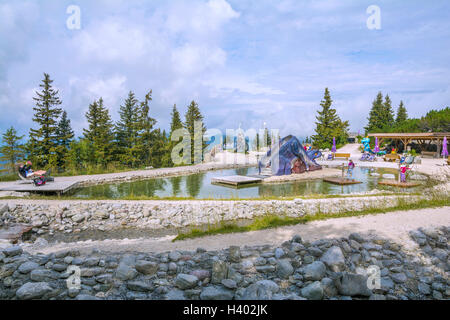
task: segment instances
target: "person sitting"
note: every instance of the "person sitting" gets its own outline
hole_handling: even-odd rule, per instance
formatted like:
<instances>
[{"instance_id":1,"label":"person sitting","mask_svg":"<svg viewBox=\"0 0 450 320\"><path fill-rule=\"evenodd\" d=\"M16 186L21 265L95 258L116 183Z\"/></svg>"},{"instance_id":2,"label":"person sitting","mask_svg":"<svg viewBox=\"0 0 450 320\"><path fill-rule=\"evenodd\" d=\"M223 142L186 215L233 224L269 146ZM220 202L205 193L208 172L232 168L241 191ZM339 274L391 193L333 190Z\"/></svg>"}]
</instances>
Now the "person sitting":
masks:
<instances>
[{"instance_id":1,"label":"person sitting","mask_svg":"<svg viewBox=\"0 0 450 320\"><path fill-rule=\"evenodd\" d=\"M43 170L37 171L36 172L32 170L32 162L30 161L29 160L26 164L19 169L20 174L25 178L30 178L42 176L46 174L48 172Z\"/></svg>"}]
</instances>

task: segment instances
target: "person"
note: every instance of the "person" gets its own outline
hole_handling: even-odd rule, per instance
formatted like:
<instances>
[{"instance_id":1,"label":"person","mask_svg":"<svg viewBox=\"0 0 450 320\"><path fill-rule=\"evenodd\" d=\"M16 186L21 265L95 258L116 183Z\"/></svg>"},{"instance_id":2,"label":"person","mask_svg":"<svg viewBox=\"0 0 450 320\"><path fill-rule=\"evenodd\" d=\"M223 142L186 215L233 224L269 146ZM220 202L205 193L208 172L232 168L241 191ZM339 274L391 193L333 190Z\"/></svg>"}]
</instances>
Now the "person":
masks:
<instances>
[{"instance_id":1,"label":"person","mask_svg":"<svg viewBox=\"0 0 450 320\"><path fill-rule=\"evenodd\" d=\"M407 165L402 165L400 168L400 178L402 179L400 179L402 183L406 183L406 174L407 170L410 170L409 166L406 164Z\"/></svg>"},{"instance_id":2,"label":"person","mask_svg":"<svg viewBox=\"0 0 450 320\"><path fill-rule=\"evenodd\" d=\"M34 176L41 176L46 174L46 171L42 170L40 171L36 171L36 172L32 170L32 163L33 162L29 161L21 168L21 171L26 178L30 178Z\"/></svg>"},{"instance_id":3,"label":"person","mask_svg":"<svg viewBox=\"0 0 450 320\"><path fill-rule=\"evenodd\" d=\"M355 167L355 166L354 162L350 159L348 164L347 179L349 179L349 176L353 181L353 170Z\"/></svg>"}]
</instances>

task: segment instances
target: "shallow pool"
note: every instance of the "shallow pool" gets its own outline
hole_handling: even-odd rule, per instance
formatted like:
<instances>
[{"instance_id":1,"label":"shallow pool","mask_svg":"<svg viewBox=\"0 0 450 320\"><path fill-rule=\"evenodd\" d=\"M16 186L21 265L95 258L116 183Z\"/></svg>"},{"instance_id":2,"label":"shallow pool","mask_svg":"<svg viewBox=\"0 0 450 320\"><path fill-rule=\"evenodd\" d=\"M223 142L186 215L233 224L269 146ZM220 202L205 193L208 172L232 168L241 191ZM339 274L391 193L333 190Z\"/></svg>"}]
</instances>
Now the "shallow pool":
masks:
<instances>
[{"instance_id":1,"label":"shallow pool","mask_svg":"<svg viewBox=\"0 0 450 320\"><path fill-rule=\"evenodd\" d=\"M273 197L284 197L316 195L329 195L346 194L369 191L376 188L383 189L390 189L386 187L377 186L378 179L385 173L396 174L396 170L390 169L382 169L354 168L354 178L364 183L355 185L341 186L326 183L321 180L292 182L276 184L258 184L237 189L224 186L211 184L211 179L219 176L242 175L256 175L258 172L257 168L246 168L244 169L221 170L191 175L131 182L93 186L76 190L72 196L79 198L98 198L121 199L137 197L160 198L170 198L225 199L236 198L243 199ZM375 171L381 176L372 176ZM396 191L408 191L402 189Z\"/></svg>"}]
</instances>

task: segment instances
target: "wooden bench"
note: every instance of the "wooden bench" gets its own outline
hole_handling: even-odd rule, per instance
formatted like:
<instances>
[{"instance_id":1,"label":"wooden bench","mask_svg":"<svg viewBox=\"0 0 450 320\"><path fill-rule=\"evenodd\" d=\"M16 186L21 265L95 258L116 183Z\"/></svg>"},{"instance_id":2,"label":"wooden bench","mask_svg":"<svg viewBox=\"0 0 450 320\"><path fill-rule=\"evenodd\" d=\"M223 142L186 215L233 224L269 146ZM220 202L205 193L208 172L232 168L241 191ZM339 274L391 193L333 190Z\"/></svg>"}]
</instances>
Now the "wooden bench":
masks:
<instances>
[{"instance_id":1,"label":"wooden bench","mask_svg":"<svg viewBox=\"0 0 450 320\"><path fill-rule=\"evenodd\" d=\"M422 157L427 157L436 158L438 157L438 153L436 152L432 152L422 151L421 153Z\"/></svg>"},{"instance_id":2,"label":"wooden bench","mask_svg":"<svg viewBox=\"0 0 450 320\"><path fill-rule=\"evenodd\" d=\"M350 158L351 154L349 153L334 153L333 155L333 159L338 158L344 158L348 160Z\"/></svg>"},{"instance_id":3,"label":"wooden bench","mask_svg":"<svg viewBox=\"0 0 450 320\"><path fill-rule=\"evenodd\" d=\"M384 161L393 162L395 162L400 159L400 156L397 154L388 154L384 156Z\"/></svg>"}]
</instances>

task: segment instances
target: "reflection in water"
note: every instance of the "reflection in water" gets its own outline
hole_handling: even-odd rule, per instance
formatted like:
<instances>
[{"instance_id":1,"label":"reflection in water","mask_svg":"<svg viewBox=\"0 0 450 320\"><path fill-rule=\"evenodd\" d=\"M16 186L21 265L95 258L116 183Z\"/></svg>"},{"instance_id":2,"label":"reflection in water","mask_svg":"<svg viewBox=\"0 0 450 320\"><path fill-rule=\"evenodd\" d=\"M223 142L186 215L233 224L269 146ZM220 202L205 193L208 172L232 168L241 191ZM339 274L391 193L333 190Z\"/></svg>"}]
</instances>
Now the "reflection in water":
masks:
<instances>
[{"instance_id":1,"label":"reflection in water","mask_svg":"<svg viewBox=\"0 0 450 320\"><path fill-rule=\"evenodd\" d=\"M200 192L202 185L203 179L205 175L204 173L200 173L198 174L190 175L186 177L186 188L187 192L190 197L197 198Z\"/></svg>"},{"instance_id":2,"label":"reflection in water","mask_svg":"<svg viewBox=\"0 0 450 320\"><path fill-rule=\"evenodd\" d=\"M182 177L180 176L172 178L169 179L172 186L172 196L176 197L177 196L180 194L181 190L181 185Z\"/></svg>"},{"instance_id":3,"label":"reflection in water","mask_svg":"<svg viewBox=\"0 0 450 320\"><path fill-rule=\"evenodd\" d=\"M257 184L237 189L218 185L211 184L211 179L215 177L237 175L254 175L258 173L257 168L247 168L245 169L219 170L191 175L115 184L94 186L80 189L75 192L76 197L85 198L89 197L117 199L131 197L157 197L161 198L168 197L191 197L200 199L211 198L219 199L236 198L287 197L320 194L345 194L370 191L376 188L406 192L407 190L378 187L378 180L385 173L396 174L396 170L388 169L378 169L354 168L354 178L364 183L355 185L340 186L322 182L322 180L304 181L276 184ZM415 188L409 190L416 191L419 189Z\"/></svg>"}]
</instances>

